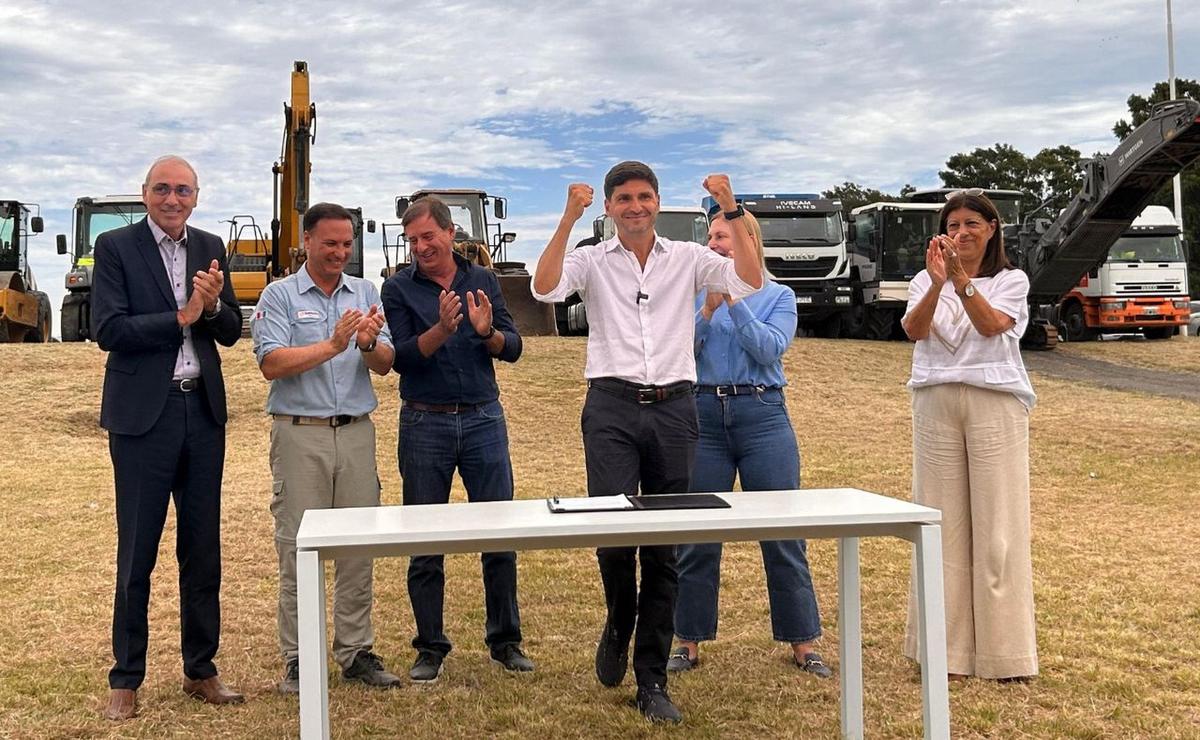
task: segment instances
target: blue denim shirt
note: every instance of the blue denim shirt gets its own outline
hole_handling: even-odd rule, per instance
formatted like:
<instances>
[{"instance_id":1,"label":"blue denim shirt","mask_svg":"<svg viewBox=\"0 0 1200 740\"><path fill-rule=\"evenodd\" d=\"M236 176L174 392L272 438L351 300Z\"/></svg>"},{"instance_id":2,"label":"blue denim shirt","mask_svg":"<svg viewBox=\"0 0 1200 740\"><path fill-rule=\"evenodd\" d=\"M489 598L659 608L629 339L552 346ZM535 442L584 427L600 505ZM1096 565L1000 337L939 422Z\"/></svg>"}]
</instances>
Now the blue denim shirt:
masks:
<instances>
[{"instance_id":1,"label":"blue denim shirt","mask_svg":"<svg viewBox=\"0 0 1200 740\"><path fill-rule=\"evenodd\" d=\"M382 302L395 348L394 368L400 373L400 395L402 399L426 403L442 404L463 403L476 404L496 400L499 396L492 355L465 315L456 331L431 357L424 357L418 347L418 337L439 321L440 285L422 274L415 263L387 279L382 288ZM507 307L494 273L454 254L458 269L450 288L459 295L466 314L466 291L484 290L492 305L494 329L504 335L505 345L496 359L515 363L522 351L522 341Z\"/></svg>"},{"instance_id":2,"label":"blue denim shirt","mask_svg":"<svg viewBox=\"0 0 1200 740\"><path fill-rule=\"evenodd\" d=\"M711 321L705 321L699 309L704 305L705 294L698 296L695 318L695 351L698 385L762 385L770 387L783 387L787 383L782 364L782 358L796 332L797 312L794 293L790 288L768 280L762 289L729 307L724 303L714 311Z\"/></svg>"},{"instance_id":3,"label":"blue denim shirt","mask_svg":"<svg viewBox=\"0 0 1200 740\"><path fill-rule=\"evenodd\" d=\"M292 275L270 283L262 293L250 323L254 351L260 365L268 353L280 348L304 346L328 339L342 315L348 309L358 309L366 313L372 305L379 305L377 288L367 280L344 274L331 295L327 296L312 280L305 265ZM267 413L322 417L346 414L356 416L374 411L377 404L368 369L353 340L346 350L328 361L302 373L271 381L266 407ZM391 346L391 338L385 325L377 338L378 343Z\"/></svg>"}]
</instances>

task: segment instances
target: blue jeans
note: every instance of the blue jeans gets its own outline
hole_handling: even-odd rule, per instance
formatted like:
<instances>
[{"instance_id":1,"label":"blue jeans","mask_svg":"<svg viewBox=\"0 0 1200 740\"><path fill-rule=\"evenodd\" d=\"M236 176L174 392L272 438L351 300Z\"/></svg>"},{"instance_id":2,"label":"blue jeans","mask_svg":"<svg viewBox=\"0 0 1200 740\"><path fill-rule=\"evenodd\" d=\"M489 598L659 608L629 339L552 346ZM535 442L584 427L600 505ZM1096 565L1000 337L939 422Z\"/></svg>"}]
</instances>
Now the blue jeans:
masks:
<instances>
[{"instance_id":1,"label":"blue jeans","mask_svg":"<svg viewBox=\"0 0 1200 740\"><path fill-rule=\"evenodd\" d=\"M398 452L404 506L448 502L453 473L457 467L470 501L497 501L513 499L513 474L509 454L507 429L502 406L498 400L458 414L415 411L406 407L401 408ZM443 632L444 574L444 555L412 557L408 573L408 589L417 630L413 648L444 655L451 651L451 643ZM481 558L485 593L486 625L485 641L493 650L501 645L522 641L517 596L516 552L482 553Z\"/></svg>"},{"instance_id":2,"label":"blue jeans","mask_svg":"<svg viewBox=\"0 0 1200 740\"><path fill-rule=\"evenodd\" d=\"M705 392L696 396L700 432L692 478L693 492L731 492L737 474L745 491L793 490L800 487L799 451L780 389L769 389L749 395L719 397ZM767 583L774 640L792 643L809 642L821 636L819 612L803 539L760 542ZM692 642L716 639L722 543L678 546L678 595L674 617L674 631L681 640Z\"/></svg>"}]
</instances>

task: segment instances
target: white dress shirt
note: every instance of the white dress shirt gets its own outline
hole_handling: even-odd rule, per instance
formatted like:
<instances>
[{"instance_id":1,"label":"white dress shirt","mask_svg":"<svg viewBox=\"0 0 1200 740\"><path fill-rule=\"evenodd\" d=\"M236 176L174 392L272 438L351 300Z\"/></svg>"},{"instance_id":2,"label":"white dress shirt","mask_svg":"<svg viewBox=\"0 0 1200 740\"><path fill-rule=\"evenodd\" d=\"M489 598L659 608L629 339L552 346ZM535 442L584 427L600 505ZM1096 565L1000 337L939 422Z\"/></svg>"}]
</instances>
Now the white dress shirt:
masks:
<instances>
[{"instance_id":1,"label":"white dress shirt","mask_svg":"<svg viewBox=\"0 0 1200 740\"><path fill-rule=\"evenodd\" d=\"M187 303L187 292L190 279L187 270L187 233L185 225L183 238L177 241L171 237L155 223L152 218L147 217L147 221L156 243L168 277L178 309L182 309ZM172 380L188 379L200 378L201 370L192 339L192 329L190 325L182 328L183 342L178 352Z\"/></svg>"},{"instance_id":2,"label":"white dress shirt","mask_svg":"<svg viewBox=\"0 0 1200 740\"><path fill-rule=\"evenodd\" d=\"M737 276L734 262L697 243L668 240L657 235L643 271L634 253L624 248L617 237L566 253L559 285L544 295L531 286L534 297L543 302L559 302L578 291L586 307L589 330L585 378L611 377L646 385L664 385L684 380L693 382L697 379L693 345L695 300L701 291L712 290L728 294L739 300L756 291Z\"/></svg>"}]
</instances>

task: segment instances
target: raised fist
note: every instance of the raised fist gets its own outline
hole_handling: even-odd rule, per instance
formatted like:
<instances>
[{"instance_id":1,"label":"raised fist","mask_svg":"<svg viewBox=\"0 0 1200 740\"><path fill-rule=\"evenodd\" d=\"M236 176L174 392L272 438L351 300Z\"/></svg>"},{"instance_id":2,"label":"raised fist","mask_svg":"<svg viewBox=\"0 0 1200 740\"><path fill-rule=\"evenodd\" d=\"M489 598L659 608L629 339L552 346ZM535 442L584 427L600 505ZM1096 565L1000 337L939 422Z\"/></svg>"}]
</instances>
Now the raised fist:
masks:
<instances>
[{"instance_id":1,"label":"raised fist","mask_svg":"<svg viewBox=\"0 0 1200 740\"><path fill-rule=\"evenodd\" d=\"M568 194L565 215L573 220L577 220L582 217L586 209L592 204L594 197L594 192L591 186L581 183L574 183L568 186Z\"/></svg>"}]
</instances>

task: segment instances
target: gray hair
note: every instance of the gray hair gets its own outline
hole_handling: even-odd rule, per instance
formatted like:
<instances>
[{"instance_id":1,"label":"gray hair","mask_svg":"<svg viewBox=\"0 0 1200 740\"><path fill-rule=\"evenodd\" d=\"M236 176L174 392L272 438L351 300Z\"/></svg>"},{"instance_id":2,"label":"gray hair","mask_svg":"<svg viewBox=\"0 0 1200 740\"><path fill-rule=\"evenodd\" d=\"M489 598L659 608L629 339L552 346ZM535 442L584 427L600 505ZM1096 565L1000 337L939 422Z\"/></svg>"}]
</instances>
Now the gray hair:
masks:
<instances>
[{"instance_id":1,"label":"gray hair","mask_svg":"<svg viewBox=\"0 0 1200 740\"><path fill-rule=\"evenodd\" d=\"M198 176L195 170L189 162L181 156L173 154L169 154L158 157L154 160L147 171L143 185L150 186L150 177L156 167L167 162L176 162L185 166L191 173L197 189L198 189Z\"/></svg>"}]
</instances>

